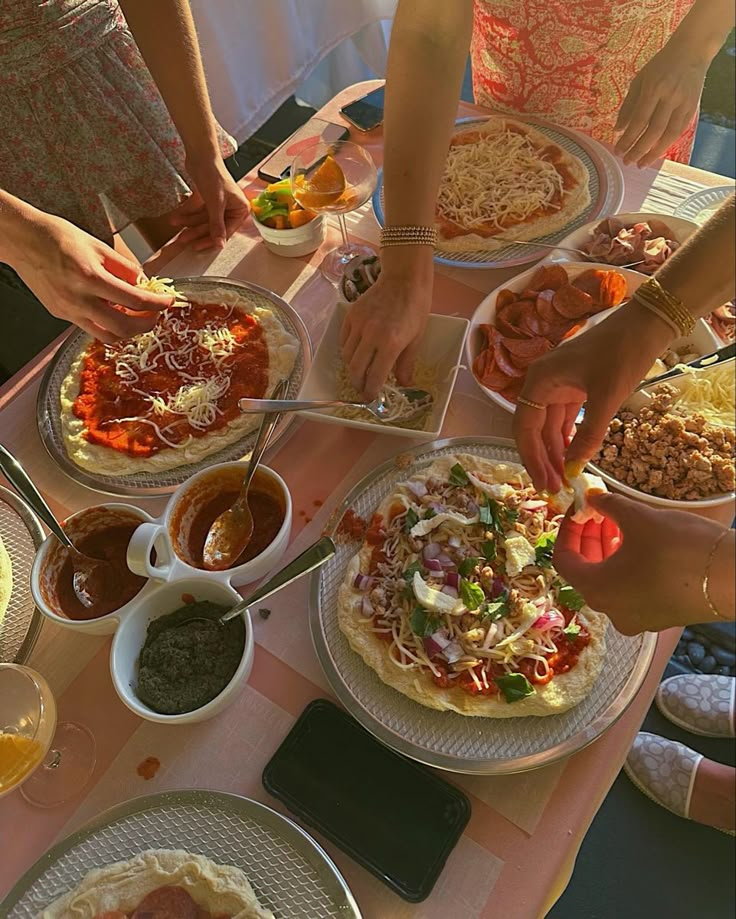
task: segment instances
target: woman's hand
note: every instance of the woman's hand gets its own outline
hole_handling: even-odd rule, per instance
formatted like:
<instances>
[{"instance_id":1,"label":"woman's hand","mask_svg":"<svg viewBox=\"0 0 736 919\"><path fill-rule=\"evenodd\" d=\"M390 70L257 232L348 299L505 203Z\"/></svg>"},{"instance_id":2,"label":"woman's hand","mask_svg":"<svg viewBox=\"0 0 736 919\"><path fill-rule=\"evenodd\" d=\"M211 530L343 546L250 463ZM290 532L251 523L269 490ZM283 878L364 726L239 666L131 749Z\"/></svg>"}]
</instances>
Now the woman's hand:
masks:
<instances>
[{"instance_id":1,"label":"woman's hand","mask_svg":"<svg viewBox=\"0 0 736 919\"><path fill-rule=\"evenodd\" d=\"M160 311L171 305L173 297L151 293L135 286L142 273L140 266L121 256L108 246L63 219L27 209L32 215L18 226L17 242L10 263L25 283L52 315L73 323L95 338L107 343L131 337L154 328Z\"/></svg>"},{"instance_id":2,"label":"woman's hand","mask_svg":"<svg viewBox=\"0 0 736 919\"><path fill-rule=\"evenodd\" d=\"M601 524L590 521L581 527L568 516L561 525L556 542L553 563L558 572L583 596L590 607L606 614L621 633L631 635L713 620L713 615L703 595L702 585L712 547L724 529L722 525L688 512L672 511L651 507L619 495L606 494L590 496L589 502L604 518Z\"/></svg>"},{"instance_id":3,"label":"woman's hand","mask_svg":"<svg viewBox=\"0 0 736 919\"><path fill-rule=\"evenodd\" d=\"M250 209L246 196L230 175L222 159L218 155L214 157L188 157L186 167L194 185L193 193L174 213L171 218L172 225L185 228L179 237L181 241L194 244L193 248L197 251L213 248L222 249L226 242L248 217Z\"/></svg>"},{"instance_id":4,"label":"woman's hand","mask_svg":"<svg viewBox=\"0 0 736 919\"><path fill-rule=\"evenodd\" d=\"M433 269L432 250L423 246L424 252L410 255L384 250L381 257L382 271L378 281L349 308L341 333L342 358L348 368L352 386L368 400L376 398L393 368L401 385L411 385L414 363L426 326L432 303Z\"/></svg>"},{"instance_id":5,"label":"woman's hand","mask_svg":"<svg viewBox=\"0 0 736 919\"><path fill-rule=\"evenodd\" d=\"M641 167L650 165L665 154L667 150L686 130L697 110L710 58L700 52L696 44L671 40L641 69L632 82L619 114L614 131L621 132L614 151L623 158L625 164L635 164Z\"/></svg>"},{"instance_id":6,"label":"woman's hand","mask_svg":"<svg viewBox=\"0 0 736 919\"><path fill-rule=\"evenodd\" d=\"M618 309L607 319L582 335L558 347L530 365L521 397L543 407L534 408L519 401L513 421L514 434L522 460L538 489L554 492L560 489L565 459L575 465L583 465L599 450L611 419L627 397L641 381L673 337L668 325L633 301ZM586 406L584 419L571 441L577 416L584 402Z\"/></svg>"}]
</instances>

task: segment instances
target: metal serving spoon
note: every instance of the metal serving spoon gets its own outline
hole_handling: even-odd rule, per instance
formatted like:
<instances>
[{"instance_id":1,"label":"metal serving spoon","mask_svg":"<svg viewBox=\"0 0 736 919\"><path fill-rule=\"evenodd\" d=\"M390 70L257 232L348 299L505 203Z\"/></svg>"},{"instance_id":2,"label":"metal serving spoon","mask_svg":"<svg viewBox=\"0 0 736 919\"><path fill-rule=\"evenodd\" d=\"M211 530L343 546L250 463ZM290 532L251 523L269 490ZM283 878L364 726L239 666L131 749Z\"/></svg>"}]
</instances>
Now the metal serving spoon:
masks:
<instances>
[{"instance_id":1,"label":"metal serving spoon","mask_svg":"<svg viewBox=\"0 0 736 919\"><path fill-rule=\"evenodd\" d=\"M7 449L0 445L0 469L17 492L31 507L46 524L51 531L69 551L73 569L73 587L76 595L82 605L88 608L94 605L97 600L109 591L110 580L113 576L113 570L108 561L91 557L80 552L75 546L20 463Z\"/></svg>"},{"instance_id":2,"label":"metal serving spoon","mask_svg":"<svg viewBox=\"0 0 736 919\"><path fill-rule=\"evenodd\" d=\"M411 408L403 414L394 418L390 418L391 409L387 405L385 393L381 393L376 399L367 403L342 400L278 400L242 398L239 402L240 410L246 413L257 413L266 411L287 412L336 407L352 407L365 409L381 422L392 421L410 421L428 409L434 401L430 393L424 390L407 388L399 390L411 402Z\"/></svg>"},{"instance_id":3,"label":"metal serving spoon","mask_svg":"<svg viewBox=\"0 0 736 919\"><path fill-rule=\"evenodd\" d=\"M584 261L595 262L598 260L582 249L564 246L531 241L525 241L510 239L503 237L495 237L493 241L502 242L511 245L531 246L531 247L548 249L553 251L558 250L571 253L581 257ZM621 265L611 265L611 268L631 268L641 264L646 260L641 260Z\"/></svg>"},{"instance_id":4,"label":"metal serving spoon","mask_svg":"<svg viewBox=\"0 0 736 919\"><path fill-rule=\"evenodd\" d=\"M244 613L253 605L260 602L301 577L319 567L335 555L336 547L332 539L328 537L322 537L267 581L261 585L249 596L216 619L193 616L188 618L177 624L176 629L194 622L204 622L208 624L215 624L222 627L229 621Z\"/></svg>"},{"instance_id":5,"label":"metal serving spoon","mask_svg":"<svg viewBox=\"0 0 736 919\"><path fill-rule=\"evenodd\" d=\"M253 477L268 446L281 414L277 413L264 413L241 489L233 505L214 520L208 532L203 549L203 563L207 570L224 570L230 567L240 556L250 542L254 529L254 521L248 502L248 493ZM289 380L280 380L272 394L275 400L287 392Z\"/></svg>"}]
</instances>

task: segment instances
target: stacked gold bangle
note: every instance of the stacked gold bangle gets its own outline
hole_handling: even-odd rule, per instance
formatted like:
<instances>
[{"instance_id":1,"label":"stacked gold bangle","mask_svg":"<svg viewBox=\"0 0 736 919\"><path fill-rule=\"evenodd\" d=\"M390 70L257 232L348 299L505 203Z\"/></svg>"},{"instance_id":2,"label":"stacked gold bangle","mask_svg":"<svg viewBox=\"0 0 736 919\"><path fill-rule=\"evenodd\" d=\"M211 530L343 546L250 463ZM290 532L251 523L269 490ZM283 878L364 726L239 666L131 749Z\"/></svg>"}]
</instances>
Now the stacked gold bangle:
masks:
<instances>
[{"instance_id":1,"label":"stacked gold bangle","mask_svg":"<svg viewBox=\"0 0 736 919\"><path fill-rule=\"evenodd\" d=\"M702 585L702 590L704 598L712 614L718 618L723 618L716 607L711 598L709 590L709 585L712 566L717 552L722 542L731 531L728 529L724 529L715 541L710 551L706 565Z\"/></svg>"},{"instance_id":2,"label":"stacked gold bangle","mask_svg":"<svg viewBox=\"0 0 736 919\"><path fill-rule=\"evenodd\" d=\"M426 245L435 248L437 244L437 229L432 226L387 226L381 229L380 241L381 247L415 245Z\"/></svg>"},{"instance_id":3,"label":"stacked gold bangle","mask_svg":"<svg viewBox=\"0 0 736 919\"><path fill-rule=\"evenodd\" d=\"M656 278L650 278L633 295L633 299L667 323L678 336L686 336L691 334L696 326L694 319L681 300L663 288Z\"/></svg>"}]
</instances>

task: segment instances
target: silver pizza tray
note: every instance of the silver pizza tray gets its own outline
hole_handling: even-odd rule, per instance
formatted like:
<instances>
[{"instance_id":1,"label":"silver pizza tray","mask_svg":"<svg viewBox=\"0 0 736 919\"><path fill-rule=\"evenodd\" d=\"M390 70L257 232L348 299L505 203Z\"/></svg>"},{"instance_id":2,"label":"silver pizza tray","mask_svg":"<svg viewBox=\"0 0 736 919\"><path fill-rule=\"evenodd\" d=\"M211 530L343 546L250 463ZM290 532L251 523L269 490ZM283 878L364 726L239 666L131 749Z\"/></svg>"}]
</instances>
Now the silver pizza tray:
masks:
<instances>
[{"instance_id":1,"label":"silver pizza tray","mask_svg":"<svg viewBox=\"0 0 736 919\"><path fill-rule=\"evenodd\" d=\"M0 905L0 915L9 919L36 919L39 911L76 886L89 871L130 858L149 848L182 849L244 870L262 906L272 910L277 919L358 919L362 916L354 898L334 863L318 844L290 820L254 800L232 794L197 790L183 790L136 798L103 813L49 850L19 881Z\"/></svg>"},{"instance_id":2,"label":"silver pizza tray","mask_svg":"<svg viewBox=\"0 0 736 919\"><path fill-rule=\"evenodd\" d=\"M235 443L205 458L198 463L179 467L165 472L139 473L127 476L112 476L95 473L77 466L69 457L64 446L61 426L60 389L71 365L81 350L87 347L91 338L79 329L72 332L60 347L49 365L40 386L37 403L37 425L43 445L62 471L75 481L104 494L134 497L151 497L169 494L194 474L213 464L248 459L258 431L253 431ZM297 312L284 300L276 294L255 284L225 278L207 277L175 279L176 289L185 296L204 296L211 288L226 288L245 296L250 306L270 308L285 327L299 342L299 351L290 379L286 398L295 399L312 363L312 343L306 327ZM295 413L285 413L278 423L269 450L273 449L296 419Z\"/></svg>"},{"instance_id":3,"label":"silver pizza tray","mask_svg":"<svg viewBox=\"0 0 736 919\"><path fill-rule=\"evenodd\" d=\"M36 551L44 540L44 534L39 519L17 495L0 485L0 536L10 558L13 582L9 603L4 616L0 623L0 663L23 663L27 661L32 651L41 629L42 617L35 605L30 587L30 574Z\"/></svg>"},{"instance_id":4,"label":"silver pizza tray","mask_svg":"<svg viewBox=\"0 0 736 919\"><path fill-rule=\"evenodd\" d=\"M588 696L574 708L557 716L490 719L437 711L420 705L382 682L376 674L349 645L338 624L337 599L348 564L360 547L360 542L338 542L337 554L313 576L310 603L310 626L315 649L331 687L349 712L384 744L422 763L454 772L489 775L521 772L545 766L581 750L614 724L634 698L648 672L656 645L656 636L650 633L631 638L621 635L610 624L606 633L607 652L602 671ZM332 535L348 508L368 521L378 505L396 484L427 468L436 458L460 451L503 462L520 462L512 441L489 437L458 437L418 446L379 466L354 487L332 519Z\"/></svg>"},{"instance_id":5,"label":"silver pizza tray","mask_svg":"<svg viewBox=\"0 0 736 919\"><path fill-rule=\"evenodd\" d=\"M588 173L590 197L590 203L581 214L555 233L538 237L538 241L550 245L560 242L565 236L592 220L618 212L624 198L624 180L620 165L615 158L602 144L579 132L527 117L514 115L513 120L526 123L535 128L564 150L580 159ZM548 249L536 249L530 246L511 245L501 248L461 253L443 251L441 247L436 250L434 262L450 267L477 269L506 268L532 263L550 254ZM381 169L372 201L376 218L382 227L385 222L383 173ZM486 116L472 116L458 119L455 126L465 126L486 123L493 114Z\"/></svg>"}]
</instances>

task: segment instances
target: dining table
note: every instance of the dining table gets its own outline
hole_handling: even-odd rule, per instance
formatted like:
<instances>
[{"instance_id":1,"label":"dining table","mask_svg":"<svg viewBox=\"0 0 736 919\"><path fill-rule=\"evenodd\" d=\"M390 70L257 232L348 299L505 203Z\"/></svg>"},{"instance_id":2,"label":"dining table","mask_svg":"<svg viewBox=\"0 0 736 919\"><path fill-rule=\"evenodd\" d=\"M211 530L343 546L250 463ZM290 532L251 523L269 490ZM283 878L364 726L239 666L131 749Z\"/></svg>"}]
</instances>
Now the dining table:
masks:
<instances>
[{"instance_id":1,"label":"dining table","mask_svg":"<svg viewBox=\"0 0 736 919\"><path fill-rule=\"evenodd\" d=\"M91 781L75 799L52 809L35 809L16 791L0 800L0 898L51 845L110 807L153 792L193 788L228 792L253 798L287 813L262 787L262 771L308 702L333 696L312 644L308 622L309 581L303 578L270 599L268 619L254 614L255 660L247 685L229 708L209 721L172 727L143 720L124 706L113 689L109 669L110 638L81 634L45 622L27 664L45 676L56 696L60 718L85 724L97 741L97 762ZM433 919L491 917L534 919L545 915L568 885L583 838L618 774L648 709L680 633L673 629L658 634L653 660L637 694L621 717L595 741L568 758L529 772L499 775L439 774L464 792L471 802L471 817L429 898L420 904L407 903L331 843L309 830L338 865L366 919ZM299 417L266 458L287 483L293 497L293 523L287 561L318 538L347 492L375 467L407 447L400 438ZM319 271L324 252L339 241L338 223L330 224L325 244L311 256L286 258L268 252L250 220L217 252L197 252L174 239L145 264L146 273L169 277L216 276L249 281L278 293L301 315L316 348L338 300L337 290ZM63 338L52 343L0 389L0 441L20 459L59 518L109 499L64 475L43 447L35 422L37 393L44 374ZM670 213L694 191L732 181L682 164L663 162L654 168L622 167L626 185L621 211ZM482 395L467 367L460 368L441 437L480 435L511 438L511 416ZM485 295L524 268L471 269L436 267L432 312L469 318ZM347 217L351 237L377 247L379 227L370 202ZM380 84L372 81L351 86L331 100L316 116L342 124L339 108ZM380 128L370 133L351 133L381 164L384 137ZM128 499L156 517L165 507L165 497ZM262 187L254 169L242 181L243 188ZM484 110L461 102L459 115L483 114ZM713 512L726 524L733 518L732 506ZM138 767L150 757L161 763L156 773ZM611 839L610 846L625 845L625 840Z\"/></svg>"}]
</instances>

